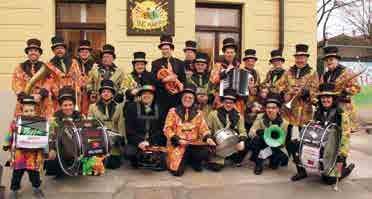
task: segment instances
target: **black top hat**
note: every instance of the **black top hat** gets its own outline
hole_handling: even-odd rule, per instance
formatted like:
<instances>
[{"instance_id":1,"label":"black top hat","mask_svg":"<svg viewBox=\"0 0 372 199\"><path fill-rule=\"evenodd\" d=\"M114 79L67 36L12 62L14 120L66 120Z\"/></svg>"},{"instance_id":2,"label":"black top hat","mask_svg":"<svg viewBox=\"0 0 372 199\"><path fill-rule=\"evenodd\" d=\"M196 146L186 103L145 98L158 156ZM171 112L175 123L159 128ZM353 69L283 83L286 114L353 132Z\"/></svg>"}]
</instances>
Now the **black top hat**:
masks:
<instances>
[{"instance_id":1,"label":"black top hat","mask_svg":"<svg viewBox=\"0 0 372 199\"><path fill-rule=\"evenodd\" d=\"M197 43L194 41L188 40L190 41L187 41L185 42L185 46L184 51L188 50L192 50L192 51L196 52L197 48L196 49Z\"/></svg>"},{"instance_id":2,"label":"black top hat","mask_svg":"<svg viewBox=\"0 0 372 199\"><path fill-rule=\"evenodd\" d=\"M196 54L196 57L195 62L200 62L208 64L209 62L209 57L207 53L199 52Z\"/></svg>"},{"instance_id":3,"label":"black top hat","mask_svg":"<svg viewBox=\"0 0 372 199\"><path fill-rule=\"evenodd\" d=\"M235 51L237 50L237 46L234 39L232 38L225 38L223 41L223 45L222 49L224 53L226 49L227 48L231 48L235 49Z\"/></svg>"},{"instance_id":4,"label":"black top hat","mask_svg":"<svg viewBox=\"0 0 372 199\"><path fill-rule=\"evenodd\" d=\"M323 47L324 55L322 59L325 59L329 57L334 57L338 59L341 59L341 57L342 56L338 55L338 48L334 46L328 46L324 48Z\"/></svg>"},{"instance_id":5,"label":"black top hat","mask_svg":"<svg viewBox=\"0 0 372 199\"><path fill-rule=\"evenodd\" d=\"M143 85L140 89L137 94L138 96L142 95L143 92L148 91L152 92L154 95L156 90L155 87L152 85Z\"/></svg>"},{"instance_id":6,"label":"black top hat","mask_svg":"<svg viewBox=\"0 0 372 199\"><path fill-rule=\"evenodd\" d=\"M114 46L113 46L109 44L105 44L102 48L101 58L103 55L103 54L107 53L113 55L114 59L116 58L115 50Z\"/></svg>"},{"instance_id":7,"label":"black top hat","mask_svg":"<svg viewBox=\"0 0 372 199\"><path fill-rule=\"evenodd\" d=\"M33 39L29 39L26 43L27 43L27 46L24 51L25 51L26 55L27 54L29 49L35 49L39 50L40 54L44 53L43 52L43 50L41 48L41 41L35 38L31 38Z\"/></svg>"},{"instance_id":8,"label":"black top hat","mask_svg":"<svg viewBox=\"0 0 372 199\"><path fill-rule=\"evenodd\" d=\"M85 49L88 50L92 50L91 43L89 40L80 40L79 45L78 51Z\"/></svg>"},{"instance_id":9,"label":"black top hat","mask_svg":"<svg viewBox=\"0 0 372 199\"><path fill-rule=\"evenodd\" d=\"M252 49L248 49L244 51L245 55L243 58L243 62L244 61L247 59L255 59L257 62L256 51L257 50Z\"/></svg>"},{"instance_id":10,"label":"black top hat","mask_svg":"<svg viewBox=\"0 0 372 199\"><path fill-rule=\"evenodd\" d=\"M147 64L146 57L146 53L144 52L134 52L133 55L134 59L132 61L133 66L136 62L145 62L143 63Z\"/></svg>"},{"instance_id":11,"label":"black top hat","mask_svg":"<svg viewBox=\"0 0 372 199\"><path fill-rule=\"evenodd\" d=\"M224 100L227 99L235 101L237 100L237 95L235 90L233 89L225 89L223 93L225 94L221 97L223 101Z\"/></svg>"},{"instance_id":12,"label":"black top hat","mask_svg":"<svg viewBox=\"0 0 372 199\"><path fill-rule=\"evenodd\" d=\"M113 97L116 93L116 91L115 86L113 81L108 79L105 79L101 81L101 85L99 89L99 93L101 94L104 89L108 89L112 91L113 95Z\"/></svg>"},{"instance_id":13,"label":"black top hat","mask_svg":"<svg viewBox=\"0 0 372 199\"><path fill-rule=\"evenodd\" d=\"M299 56L304 55L308 57L311 55L308 52L309 46L305 44L298 44L295 46L296 50L296 54L295 52L294 56Z\"/></svg>"},{"instance_id":14,"label":"black top hat","mask_svg":"<svg viewBox=\"0 0 372 199\"><path fill-rule=\"evenodd\" d=\"M280 61L285 62L285 60L282 56L282 51L278 49L274 49L276 50L272 50L271 53L271 57L269 61L271 62L275 60L282 60Z\"/></svg>"},{"instance_id":15,"label":"black top hat","mask_svg":"<svg viewBox=\"0 0 372 199\"><path fill-rule=\"evenodd\" d=\"M186 93L190 93L194 95L196 94L196 89L197 89L195 85L190 83L188 83L184 86L184 90L181 92L181 96L182 95Z\"/></svg>"},{"instance_id":16,"label":"black top hat","mask_svg":"<svg viewBox=\"0 0 372 199\"><path fill-rule=\"evenodd\" d=\"M75 105L76 100L75 95L75 91L72 87L68 86L66 86L64 87L59 90L58 101L61 105L63 101L67 100L71 100Z\"/></svg>"},{"instance_id":17,"label":"black top hat","mask_svg":"<svg viewBox=\"0 0 372 199\"><path fill-rule=\"evenodd\" d=\"M52 43L52 47L51 45L52 50L57 47L60 46L64 46L62 47L67 48L67 46L64 42L64 38L57 36L53 37L52 37L51 41Z\"/></svg>"},{"instance_id":18,"label":"black top hat","mask_svg":"<svg viewBox=\"0 0 372 199\"><path fill-rule=\"evenodd\" d=\"M174 49L173 38L172 40L172 35L168 34L162 34L160 37L160 44L158 46L159 50L163 45L168 45L173 49Z\"/></svg>"},{"instance_id":19,"label":"black top hat","mask_svg":"<svg viewBox=\"0 0 372 199\"><path fill-rule=\"evenodd\" d=\"M319 93L317 95L318 97L323 96L337 96L339 93L335 91L335 85L332 83L324 83L319 85Z\"/></svg>"},{"instance_id":20,"label":"black top hat","mask_svg":"<svg viewBox=\"0 0 372 199\"><path fill-rule=\"evenodd\" d=\"M25 105L26 104L35 105L36 103L36 102L33 96L26 96L22 98L21 103L21 104Z\"/></svg>"},{"instance_id":21,"label":"black top hat","mask_svg":"<svg viewBox=\"0 0 372 199\"><path fill-rule=\"evenodd\" d=\"M278 93L269 93L267 99L265 101L265 105L269 104L270 103L274 103L279 107L281 107L282 103L282 96Z\"/></svg>"}]
</instances>

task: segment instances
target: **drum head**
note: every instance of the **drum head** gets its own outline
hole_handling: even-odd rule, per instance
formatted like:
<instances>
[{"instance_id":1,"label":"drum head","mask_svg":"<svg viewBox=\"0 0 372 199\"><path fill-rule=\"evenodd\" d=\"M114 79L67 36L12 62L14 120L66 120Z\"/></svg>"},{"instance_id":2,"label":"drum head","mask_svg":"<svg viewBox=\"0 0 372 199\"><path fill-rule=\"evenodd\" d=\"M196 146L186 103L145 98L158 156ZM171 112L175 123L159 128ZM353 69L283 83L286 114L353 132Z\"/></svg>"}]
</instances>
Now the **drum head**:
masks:
<instances>
[{"instance_id":1,"label":"drum head","mask_svg":"<svg viewBox=\"0 0 372 199\"><path fill-rule=\"evenodd\" d=\"M81 139L77 131L78 130L73 127L69 126L65 126L61 128L60 128L57 134L56 146L57 152L57 157L62 170L68 175L73 176L75 176L79 174L80 164L79 158L81 153Z\"/></svg>"},{"instance_id":2,"label":"drum head","mask_svg":"<svg viewBox=\"0 0 372 199\"><path fill-rule=\"evenodd\" d=\"M331 173L334 168L336 164L337 155L341 140L341 132L337 132L339 131L332 125L331 125L327 127L326 133L324 137L322 150L321 155L322 153L321 160L322 158L321 165L322 174L327 176Z\"/></svg>"}]
</instances>

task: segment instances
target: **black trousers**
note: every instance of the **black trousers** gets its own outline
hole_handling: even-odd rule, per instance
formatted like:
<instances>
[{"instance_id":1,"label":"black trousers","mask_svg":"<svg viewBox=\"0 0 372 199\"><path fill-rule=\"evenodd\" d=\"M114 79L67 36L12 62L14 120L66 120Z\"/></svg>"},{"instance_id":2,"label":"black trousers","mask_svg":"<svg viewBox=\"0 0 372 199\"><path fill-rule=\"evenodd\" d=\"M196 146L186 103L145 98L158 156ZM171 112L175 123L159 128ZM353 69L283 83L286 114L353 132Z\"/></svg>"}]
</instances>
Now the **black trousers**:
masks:
<instances>
[{"instance_id":1,"label":"black trousers","mask_svg":"<svg viewBox=\"0 0 372 199\"><path fill-rule=\"evenodd\" d=\"M16 191L20 189L20 186L23 175L26 171L28 173L29 179L32 185L32 187L37 188L39 188L41 184L40 174L39 171L28 170L24 169L21 169L17 170L13 170L11 182L11 187L9 188L13 191Z\"/></svg>"},{"instance_id":2,"label":"black trousers","mask_svg":"<svg viewBox=\"0 0 372 199\"><path fill-rule=\"evenodd\" d=\"M250 148L252 152L251 160L255 162L256 164L257 165L262 166L264 159L260 158L259 157L260 151L268 147L262 136L256 136L251 140L250 147ZM280 166L286 166L288 163L289 158L288 157L280 148L275 148L271 147L272 153L273 154L269 157L270 163L270 167L275 168L279 167Z\"/></svg>"},{"instance_id":3,"label":"black trousers","mask_svg":"<svg viewBox=\"0 0 372 199\"><path fill-rule=\"evenodd\" d=\"M44 161L44 168L46 171L46 175L49 176L64 176L65 174L60 166L57 158L54 160L48 160Z\"/></svg>"},{"instance_id":4,"label":"black trousers","mask_svg":"<svg viewBox=\"0 0 372 199\"><path fill-rule=\"evenodd\" d=\"M200 168L202 165L203 161L207 161L209 157L209 148L205 147L193 146L188 146L184 154L183 159L182 159L179 167L178 170L174 171L169 171L175 176L181 176L184 174L185 170L186 164L190 164L192 168Z\"/></svg>"}]
</instances>

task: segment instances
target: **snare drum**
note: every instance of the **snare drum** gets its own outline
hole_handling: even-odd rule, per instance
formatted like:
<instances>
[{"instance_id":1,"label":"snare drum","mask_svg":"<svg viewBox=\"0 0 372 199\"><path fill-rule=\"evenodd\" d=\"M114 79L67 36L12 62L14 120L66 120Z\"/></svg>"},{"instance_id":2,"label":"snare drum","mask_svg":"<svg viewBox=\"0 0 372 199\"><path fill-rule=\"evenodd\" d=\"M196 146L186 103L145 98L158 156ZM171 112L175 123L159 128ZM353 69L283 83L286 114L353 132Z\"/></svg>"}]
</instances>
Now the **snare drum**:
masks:
<instances>
[{"instance_id":1,"label":"snare drum","mask_svg":"<svg viewBox=\"0 0 372 199\"><path fill-rule=\"evenodd\" d=\"M46 119L38 117L28 117L22 116L17 119L17 132L15 135L14 139L15 147L21 149L43 149L48 148L49 136L49 125Z\"/></svg>"},{"instance_id":2,"label":"snare drum","mask_svg":"<svg viewBox=\"0 0 372 199\"><path fill-rule=\"evenodd\" d=\"M335 167L339 148L341 140L341 133L337 131L337 126L334 124L330 124L326 126L322 126L318 123L314 122L309 122L303 129L300 133L300 145L299 150L300 162L304 168L311 172L318 173L316 174L328 176L332 171Z\"/></svg>"},{"instance_id":3,"label":"snare drum","mask_svg":"<svg viewBox=\"0 0 372 199\"><path fill-rule=\"evenodd\" d=\"M239 137L237 133L231 129L227 128L225 128L216 132L214 135L215 140L217 145L216 148L216 154L217 156L225 158L228 157L237 152L235 145L239 143Z\"/></svg>"}]
</instances>

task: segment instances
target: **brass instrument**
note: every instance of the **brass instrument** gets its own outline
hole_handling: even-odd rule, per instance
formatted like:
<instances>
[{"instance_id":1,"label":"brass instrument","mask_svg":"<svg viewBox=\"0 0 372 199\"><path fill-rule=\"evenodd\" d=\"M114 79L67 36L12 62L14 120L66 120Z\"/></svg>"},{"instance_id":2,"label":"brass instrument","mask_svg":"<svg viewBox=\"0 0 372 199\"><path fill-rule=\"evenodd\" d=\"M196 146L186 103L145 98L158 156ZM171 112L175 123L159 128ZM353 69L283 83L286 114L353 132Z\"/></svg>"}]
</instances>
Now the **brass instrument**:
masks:
<instances>
[{"instance_id":1,"label":"brass instrument","mask_svg":"<svg viewBox=\"0 0 372 199\"><path fill-rule=\"evenodd\" d=\"M26 95L30 95L32 90L32 89L36 83L37 82L42 79L46 78L50 73L50 72L49 68L45 65L43 65L38 71L30 80L27 84L25 88L25 91Z\"/></svg>"},{"instance_id":2,"label":"brass instrument","mask_svg":"<svg viewBox=\"0 0 372 199\"><path fill-rule=\"evenodd\" d=\"M264 140L267 145L274 148L282 146L285 144L286 137L286 133L282 128L277 125L271 125L271 126L265 129L264 132Z\"/></svg>"},{"instance_id":3,"label":"brass instrument","mask_svg":"<svg viewBox=\"0 0 372 199\"><path fill-rule=\"evenodd\" d=\"M294 95L290 101L285 104L285 107L289 109L291 109L292 105L292 103L294 100L295 99L299 96L302 90L308 86L308 82L309 83L311 78L308 78L304 85L305 86L300 87L302 88L298 90L300 91Z\"/></svg>"},{"instance_id":4,"label":"brass instrument","mask_svg":"<svg viewBox=\"0 0 372 199\"><path fill-rule=\"evenodd\" d=\"M364 73L367 69L367 68L366 66L363 70L345 79L341 80L335 82L335 89L336 91L340 91L344 88L346 87L347 83L352 80Z\"/></svg>"}]
</instances>

